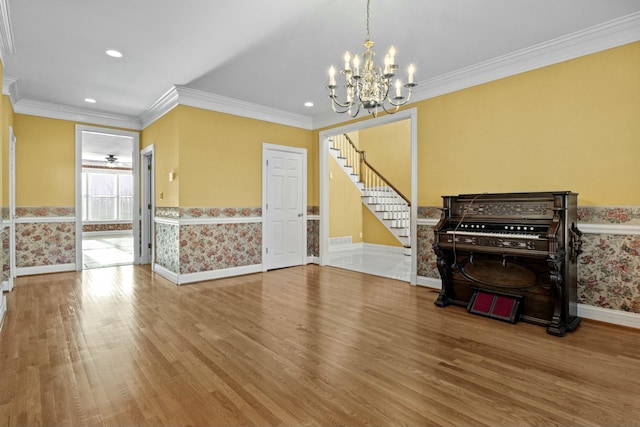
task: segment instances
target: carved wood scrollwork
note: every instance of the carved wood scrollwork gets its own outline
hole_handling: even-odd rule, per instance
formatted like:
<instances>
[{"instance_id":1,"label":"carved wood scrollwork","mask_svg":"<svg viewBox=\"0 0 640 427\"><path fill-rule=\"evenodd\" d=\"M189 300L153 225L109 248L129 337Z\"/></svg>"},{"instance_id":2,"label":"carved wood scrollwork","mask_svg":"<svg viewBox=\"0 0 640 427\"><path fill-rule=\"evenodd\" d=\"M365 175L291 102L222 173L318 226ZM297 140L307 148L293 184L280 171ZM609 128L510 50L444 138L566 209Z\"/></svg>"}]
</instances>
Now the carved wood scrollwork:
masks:
<instances>
[{"instance_id":1,"label":"carved wood scrollwork","mask_svg":"<svg viewBox=\"0 0 640 427\"><path fill-rule=\"evenodd\" d=\"M570 237L569 241L570 253L570 259L573 264L577 261L577 257L582 253L582 243L583 245L582 237L582 233L577 227L573 222L569 231Z\"/></svg>"}]
</instances>

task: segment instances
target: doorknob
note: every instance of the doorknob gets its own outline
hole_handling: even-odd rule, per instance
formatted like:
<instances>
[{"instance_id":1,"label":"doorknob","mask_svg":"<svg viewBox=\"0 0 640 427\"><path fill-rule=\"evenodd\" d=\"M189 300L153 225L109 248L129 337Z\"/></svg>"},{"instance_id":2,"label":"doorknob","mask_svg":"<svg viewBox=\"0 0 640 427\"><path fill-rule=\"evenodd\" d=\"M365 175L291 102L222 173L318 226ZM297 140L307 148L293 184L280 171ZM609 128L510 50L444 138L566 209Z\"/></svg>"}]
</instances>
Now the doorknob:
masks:
<instances>
[{"instance_id":1,"label":"doorknob","mask_svg":"<svg viewBox=\"0 0 640 427\"><path fill-rule=\"evenodd\" d=\"M298 217L302 217L303 215L304 214L300 213L299 212Z\"/></svg>"}]
</instances>

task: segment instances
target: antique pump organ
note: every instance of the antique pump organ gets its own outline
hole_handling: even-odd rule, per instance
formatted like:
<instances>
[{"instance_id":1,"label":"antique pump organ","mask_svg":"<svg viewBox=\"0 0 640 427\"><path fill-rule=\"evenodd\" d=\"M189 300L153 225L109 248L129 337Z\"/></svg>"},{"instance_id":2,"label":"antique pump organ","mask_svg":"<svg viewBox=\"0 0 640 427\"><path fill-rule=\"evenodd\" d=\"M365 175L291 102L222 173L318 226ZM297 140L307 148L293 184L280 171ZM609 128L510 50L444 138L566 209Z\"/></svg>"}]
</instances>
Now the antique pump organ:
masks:
<instances>
[{"instance_id":1,"label":"antique pump organ","mask_svg":"<svg viewBox=\"0 0 640 427\"><path fill-rule=\"evenodd\" d=\"M577 313L577 258L581 251L581 233L577 228L577 194L567 191L491 194L486 193L444 196L441 219L434 229L435 237L433 247L437 257L437 265L442 281L442 289L434 304L442 307L452 304L466 306L468 311L514 323L519 320L546 326L549 334L562 336L568 331L572 331L581 323Z\"/></svg>"}]
</instances>

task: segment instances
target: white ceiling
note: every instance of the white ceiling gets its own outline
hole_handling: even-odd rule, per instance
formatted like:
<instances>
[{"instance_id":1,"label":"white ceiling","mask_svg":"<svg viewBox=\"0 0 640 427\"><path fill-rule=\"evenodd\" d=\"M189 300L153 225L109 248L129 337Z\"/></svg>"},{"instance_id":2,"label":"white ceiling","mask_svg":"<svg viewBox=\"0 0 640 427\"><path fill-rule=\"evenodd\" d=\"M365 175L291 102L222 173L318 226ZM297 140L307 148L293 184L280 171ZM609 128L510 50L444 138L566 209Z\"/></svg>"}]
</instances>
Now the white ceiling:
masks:
<instances>
[{"instance_id":1,"label":"white ceiling","mask_svg":"<svg viewBox=\"0 0 640 427\"><path fill-rule=\"evenodd\" d=\"M12 101L18 105L58 106L100 114L110 114L139 120L170 89L177 86L314 119L331 114L326 91L327 71L330 65L341 66L344 51L361 52L366 32L366 0L55 0L0 0L8 10L3 40L4 85L13 84ZM517 52L577 33L588 34L591 28L632 15L634 27L640 12L640 0L371 0L371 35L379 61L391 44L397 48L397 61L402 68L412 62L417 66L416 81L424 87L444 76ZM114 59L104 55L106 49L116 49L124 53L124 58ZM305 101L315 102L314 108L303 107ZM88 97L97 99L94 105L83 101Z\"/></svg>"}]
</instances>

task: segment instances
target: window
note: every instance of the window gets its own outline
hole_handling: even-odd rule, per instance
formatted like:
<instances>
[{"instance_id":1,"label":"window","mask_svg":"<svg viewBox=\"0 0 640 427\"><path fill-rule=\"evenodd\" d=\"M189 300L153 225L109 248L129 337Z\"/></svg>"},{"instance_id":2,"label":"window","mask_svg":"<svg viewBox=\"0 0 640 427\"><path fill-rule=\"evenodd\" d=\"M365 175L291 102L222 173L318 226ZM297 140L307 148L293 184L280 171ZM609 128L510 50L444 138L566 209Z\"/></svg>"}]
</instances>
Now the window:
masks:
<instances>
[{"instance_id":1,"label":"window","mask_svg":"<svg viewBox=\"0 0 640 427\"><path fill-rule=\"evenodd\" d=\"M95 221L131 221L133 218L133 174L129 171L115 171L95 170L84 169L82 175L82 220L90 222Z\"/></svg>"}]
</instances>

